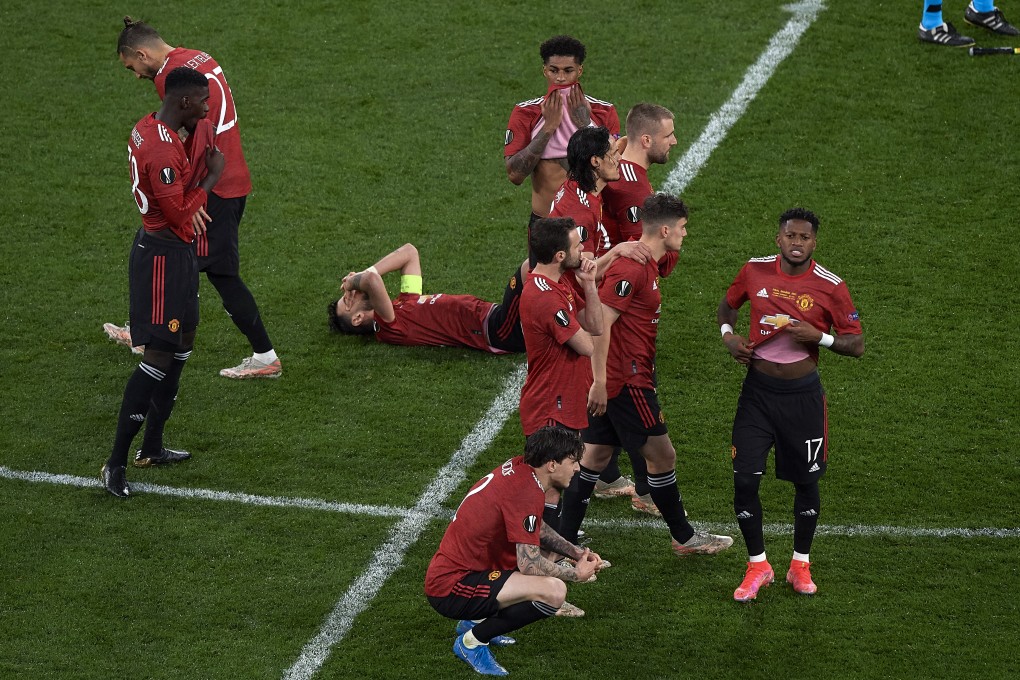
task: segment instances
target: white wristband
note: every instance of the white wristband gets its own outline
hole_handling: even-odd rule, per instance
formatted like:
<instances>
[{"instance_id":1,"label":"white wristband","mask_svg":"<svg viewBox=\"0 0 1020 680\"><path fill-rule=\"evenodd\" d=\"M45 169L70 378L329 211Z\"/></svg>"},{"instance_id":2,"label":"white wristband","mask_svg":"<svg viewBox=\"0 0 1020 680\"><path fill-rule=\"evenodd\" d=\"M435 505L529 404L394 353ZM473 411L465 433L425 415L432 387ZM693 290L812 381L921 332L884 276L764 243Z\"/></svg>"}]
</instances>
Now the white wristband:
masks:
<instances>
[{"instance_id":1,"label":"white wristband","mask_svg":"<svg viewBox=\"0 0 1020 680\"><path fill-rule=\"evenodd\" d=\"M834 341L834 336L827 333L823 333L818 343L821 346L826 348L831 347Z\"/></svg>"},{"instance_id":2,"label":"white wristband","mask_svg":"<svg viewBox=\"0 0 1020 680\"><path fill-rule=\"evenodd\" d=\"M733 327L729 324L722 324L720 327L721 334L723 337L728 333L733 333L734 331Z\"/></svg>"}]
</instances>

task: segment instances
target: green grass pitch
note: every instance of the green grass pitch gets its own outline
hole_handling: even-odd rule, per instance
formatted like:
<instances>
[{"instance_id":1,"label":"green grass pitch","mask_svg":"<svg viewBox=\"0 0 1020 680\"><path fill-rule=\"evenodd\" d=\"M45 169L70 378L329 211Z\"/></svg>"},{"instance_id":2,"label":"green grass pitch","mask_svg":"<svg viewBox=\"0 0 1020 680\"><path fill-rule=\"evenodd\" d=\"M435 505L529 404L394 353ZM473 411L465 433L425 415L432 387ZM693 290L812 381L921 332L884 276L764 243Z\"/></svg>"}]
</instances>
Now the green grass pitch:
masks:
<instances>
[{"instance_id":1,"label":"green grass pitch","mask_svg":"<svg viewBox=\"0 0 1020 680\"><path fill-rule=\"evenodd\" d=\"M169 42L208 51L222 64L233 91L254 186L242 226L242 269L284 363L280 381L236 383L216 375L249 351L207 281L201 285L202 325L166 437L195 458L171 470L128 470L129 481L183 488L410 509L475 426L522 360L449 349L396 348L327 334L324 311L342 276L410 240L422 251L426 290L496 298L524 250L530 190L505 180L502 135L513 104L543 91L537 45L555 33L572 33L588 45L584 89L626 111L639 100L664 104L676 113L679 143L668 166L653 166L651 180L657 187L791 15L780 2L405 2L78 3L64 1L1 6L0 222L4 229L0 275L0 465L6 471L94 478L109 451L122 391L137 359L105 339L100 325L127 319L127 252L140 220L130 194L124 147L132 124L158 105L151 83L136 81L116 60L116 40L125 12L153 23ZM715 559L676 561L664 527L640 523L623 501L595 501L590 512L593 546L615 564L592 585L571 586L569 599L589 612L584 620L552 620L520 632L518 646L495 654L514 676L669 678L1016 678L1019 488L1016 390L1020 380L1016 83L1020 61L919 44L915 36L920 8L909 2L830 0L683 193L693 211L679 269L666 281L659 344L660 394L679 455L678 478L694 522L733 527L728 435L742 373L720 343L713 310L745 259L772 253L776 217L789 206L804 205L821 215L817 260L847 281L864 325L868 352L858 361L823 352L820 368L830 404L831 466L822 484L824 529L812 549L818 596L802 599L778 582L747 607L731 601L745 564L743 542ZM0 676L15 678L281 678L386 540L399 518L145 493L120 502L96 487L34 483L5 474L0 479ZM450 654L454 625L433 613L422 595L423 573L445 525L431 521L317 672L319 678L469 678L474 673ZM520 426L514 413L443 505L454 508L470 483L521 448ZM792 522L792 489L770 477L762 486L767 523ZM771 563L783 573L793 544L789 531L766 535ZM965 0L945 4L946 18L962 28ZM968 25L983 46L1012 44ZM1003 0L1006 17L1020 22L1020 7ZM938 534L937 529L1005 531Z\"/></svg>"}]
</instances>

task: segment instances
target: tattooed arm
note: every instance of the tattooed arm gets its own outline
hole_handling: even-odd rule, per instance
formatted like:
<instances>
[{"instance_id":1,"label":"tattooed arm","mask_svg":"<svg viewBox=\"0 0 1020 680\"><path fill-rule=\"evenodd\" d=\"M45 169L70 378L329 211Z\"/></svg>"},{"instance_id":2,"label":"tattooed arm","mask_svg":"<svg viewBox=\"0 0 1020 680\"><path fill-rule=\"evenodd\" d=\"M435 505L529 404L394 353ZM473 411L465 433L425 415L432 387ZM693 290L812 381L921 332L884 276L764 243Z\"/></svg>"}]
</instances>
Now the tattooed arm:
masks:
<instances>
[{"instance_id":1,"label":"tattooed arm","mask_svg":"<svg viewBox=\"0 0 1020 680\"><path fill-rule=\"evenodd\" d=\"M541 555L541 547L537 545L522 544L518 543L517 548L518 569L522 574L534 576L547 576L554 577L567 582L583 582L588 580L597 570L600 560L593 558L592 554L586 549L582 551L575 567L563 566L546 558Z\"/></svg>"},{"instance_id":2,"label":"tattooed arm","mask_svg":"<svg viewBox=\"0 0 1020 680\"><path fill-rule=\"evenodd\" d=\"M582 556L583 550L565 539L547 524L543 522L540 534L540 547L572 559L577 560Z\"/></svg>"},{"instance_id":3,"label":"tattooed arm","mask_svg":"<svg viewBox=\"0 0 1020 680\"><path fill-rule=\"evenodd\" d=\"M506 159L506 169L510 181L516 185L520 185L532 173L539 162L543 151L559 126L563 115L563 104L560 96L547 96L542 104L542 112L544 119L543 127L526 147L512 156Z\"/></svg>"}]
</instances>

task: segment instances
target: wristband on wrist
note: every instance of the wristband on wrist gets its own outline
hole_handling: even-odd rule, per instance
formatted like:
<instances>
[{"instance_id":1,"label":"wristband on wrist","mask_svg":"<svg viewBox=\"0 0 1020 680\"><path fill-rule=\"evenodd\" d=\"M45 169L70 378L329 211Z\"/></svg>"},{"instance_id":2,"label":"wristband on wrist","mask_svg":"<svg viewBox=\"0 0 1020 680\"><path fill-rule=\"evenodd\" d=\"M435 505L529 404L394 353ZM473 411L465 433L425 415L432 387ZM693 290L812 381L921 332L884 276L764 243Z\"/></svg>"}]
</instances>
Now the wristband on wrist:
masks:
<instances>
[{"instance_id":1,"label":"wristband on wrist","mask_svg":"<svg viewBox=\"0 0 1020 680\"><path fill-rule=\"evenodd\" d=\"M834 342L834 336L827 333L823 333L818 343L821 347L831 347Z\"/></svg>"},{"instance_id":2,"label":"wristband on wrist","mask_svg":"<svg viewBox=\"0 0 1020 680\"><path fill-rule=\"evenodd\" d=\"M733 333L734 331L733 327L729 324L722 324L720 327L720 332L723 337L728 333Z\"/></svg>"},{"instance_id":3,"label":"wristband on wrist","mask_svg":"<svg viewBox=\"0 0 1020 680\"><path fill-rule=\"evenodd\" d=\"M371 272L377 274L378 274L378 271L374 265L368 267L365 271L367 272Z\"/></svg>"}]
</instances>

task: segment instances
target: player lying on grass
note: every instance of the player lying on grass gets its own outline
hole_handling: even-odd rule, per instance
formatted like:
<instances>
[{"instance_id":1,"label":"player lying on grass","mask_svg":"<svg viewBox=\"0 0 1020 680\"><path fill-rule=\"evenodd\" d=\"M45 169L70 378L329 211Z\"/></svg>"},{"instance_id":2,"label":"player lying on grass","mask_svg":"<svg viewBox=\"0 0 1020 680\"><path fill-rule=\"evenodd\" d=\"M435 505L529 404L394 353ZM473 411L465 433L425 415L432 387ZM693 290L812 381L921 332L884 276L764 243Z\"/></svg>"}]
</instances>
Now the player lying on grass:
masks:
<instances>
[{"instance_id":1,"label":"player lying on grass","mask_svg":"<svg viewBox=\"0 0 1020 680\"><path fill-rule=\"evenodd\" d=\"M598 554L569 543L542 521L545 489L565 489L578 468L583 445L577 433L558 426L539 428L527 441L524 455L508 460L475 483L457 509L428 568L425 580L425 593L432 607L443 616L459 621L453 652L480 674L502 676L509 674L492 656L488 645L503 646L516 642L506 634L553 615L564 604L567 591L564 581L587 582L605 565ZM566 566L543 557L543 549L574 560L574 566Z\"/></svg>"},{"instance_id":2,"label":"player lying on grass","mask_svg":"<svg viewBox=\"0 0 1020 680\"><path fill-rule=\"evenodd\" d=\"M361 272L352 272L344 277L341 287L342 297L329 303L328 309L329 325L332 331L347 334L363 335L374 334L378 341L394 345L463 347L500 354L525 352L518 308L523 279L527 271L525 262L513 274L508 283L501 303L487 302L471 295L423 294L420 255L414 245L407 243ZM383 276L393 271L400 271L400 294L391 300L383 281Z\"/></svg>"}]
</instances>

